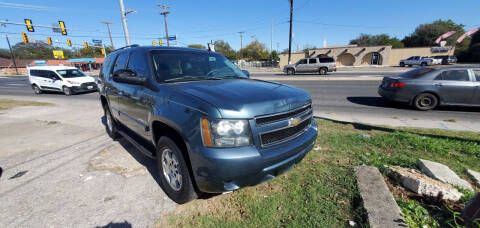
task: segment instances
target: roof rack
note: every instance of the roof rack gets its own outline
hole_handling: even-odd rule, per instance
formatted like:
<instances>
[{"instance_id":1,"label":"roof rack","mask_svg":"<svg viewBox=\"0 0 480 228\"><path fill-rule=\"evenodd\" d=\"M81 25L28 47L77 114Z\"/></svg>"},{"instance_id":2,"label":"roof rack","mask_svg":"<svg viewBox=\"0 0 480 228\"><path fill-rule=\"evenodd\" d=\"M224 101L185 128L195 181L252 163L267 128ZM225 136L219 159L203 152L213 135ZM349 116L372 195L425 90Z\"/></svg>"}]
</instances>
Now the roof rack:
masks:
<instances>
[{"instance_id":1,"label":"roof rack","mask_svg":"<svg viewBox=\"0 0 480 228\"><path fill-rule=\"evenodd\" d=\"M125 49L130 48L137 47L141 45L135 44L131 45L130 45L116 49L113 51L111 52L114 52Z\"/></svg>"}]
</instances>

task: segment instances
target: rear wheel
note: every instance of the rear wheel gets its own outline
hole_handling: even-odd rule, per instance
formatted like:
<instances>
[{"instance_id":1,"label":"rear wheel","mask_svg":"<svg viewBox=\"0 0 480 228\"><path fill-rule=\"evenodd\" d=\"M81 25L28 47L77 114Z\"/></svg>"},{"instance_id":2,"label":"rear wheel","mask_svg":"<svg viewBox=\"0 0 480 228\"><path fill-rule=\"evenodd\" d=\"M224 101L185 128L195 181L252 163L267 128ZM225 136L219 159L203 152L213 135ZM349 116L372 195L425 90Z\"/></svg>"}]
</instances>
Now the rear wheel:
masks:
<instances>
[{"instance_id":1,"label":"rear wheel","mask_svg":"<svg viewBox=\"0 0 480 228\"><path fill-rule=\"evenodd\" d=\"M327 73L327 69L325 68L320 68L319 70L319 74L322 75L326 75Z\"/></svg>"},{"instance_id":2,"label":"rear wheel","mask_svg":"<svg viewBox=\"0 0 480 228\"><path fill-rule=\"evenodd\" d=\"M287 75L294 75L295 74L295 70L291 68L289 69L287 69Z\"/></svg>"},{"instance_id":3,"label":"rear wheel","mask_svg":"<svg viewBox=\"0 0 480 228\"><path fill-rule=\"evenodd\" d=\"M400 65L399 63L400 67L405 67L405 63L401 62L400 61Z\"/></svg>"},{"instance_id":4,"label":"rear wheel","mask_svg":"<svg viewBox=\"0 0 480 228\"><path fill-rule=\"evenodd\" d=\"M113 139L118 139L120 136L118 132L117 126L109 109L105 104L104 109L104 115L106 123L106 130L108 135Z\"/></svg>"},{"instance_id":5,"label":"rear wheel","mask_svg":"<svg viewBox=\"0 0 480 228\"><path fill-rule=\"evenodd\" d=\"M35 94L41 94L42 92L40 88L36 85L33 85L32 87L34 91Z\"/></svg>"},{"instance_id":6,"label":"rear wheel","mask_svg":"<svg viewBox=\"0 0 480 228\"><path fill-rule=\"evenodd\" d=\"M70 88L66 86L65 85L62 89L64 94L67 96L68 96L72 95L72 91L71 88Z\"/></svg>"},{"instance_id":7,"label":"rear wheel","mask_svg":"<svg viewBox=\"0 0 480 228\"><path fill-rule=\"evenodd\" d=\"M413 104L416 109L424 111L431 110L435 108L438 104L438 98L434 95L430 93L422 93L416 97Z\"/></svg>"},{"instance_id":8,"label":"rear wheel","mask_svg":"<svg viewBox=\"0 0 480 228\"><path fill-rule=\"evenodd\" d=\"M159 176L167 194L172 200L180 204L188 202L197 198L198 196L194 188L187 165L181 152L173 140L172 141L169 137L163 136L158 141L156 149L156 157Z\"/></svg>"},{"instance_id":9,"label":"rear wheel","mask_svg":"<svg viewBox=\"0 0 480 228\"><path fill-rule=\"evenodd\" d=\"M422 61L421 66L426 66L428 64L424 62L423 63Z\"/></svg>"}]
</instances>

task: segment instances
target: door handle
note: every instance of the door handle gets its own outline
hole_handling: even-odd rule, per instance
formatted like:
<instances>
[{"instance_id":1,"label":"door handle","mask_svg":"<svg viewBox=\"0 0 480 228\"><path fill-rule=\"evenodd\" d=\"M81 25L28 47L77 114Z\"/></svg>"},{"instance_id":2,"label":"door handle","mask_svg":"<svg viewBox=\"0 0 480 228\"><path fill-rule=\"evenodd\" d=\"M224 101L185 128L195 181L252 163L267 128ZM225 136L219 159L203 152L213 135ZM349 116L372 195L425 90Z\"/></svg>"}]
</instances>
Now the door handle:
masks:
<instances>
[{"instance_id":1,"label":"door handle","mask_svg":"<svg viewBox=\"0 0 480 228\"><path fill-rule=\"evenodd\" d=\"M439 83L435 84L435 86L443 86L443 84L442 83Z\"/></svg>"}]
</instances>

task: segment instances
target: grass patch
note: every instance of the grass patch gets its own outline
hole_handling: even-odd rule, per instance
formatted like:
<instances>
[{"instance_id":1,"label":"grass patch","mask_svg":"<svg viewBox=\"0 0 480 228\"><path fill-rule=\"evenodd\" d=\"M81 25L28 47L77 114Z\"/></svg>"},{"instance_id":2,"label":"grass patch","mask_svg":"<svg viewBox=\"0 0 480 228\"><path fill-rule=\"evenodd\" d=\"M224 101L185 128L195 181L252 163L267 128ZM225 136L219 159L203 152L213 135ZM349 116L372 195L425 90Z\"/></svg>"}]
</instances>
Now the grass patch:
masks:
<instances>
[{"instance_id":1,"label":"grass patch","mask_svg":"<svg viewBox=\"0 0 480 228\"><path fill-rule=\"evenodd\" d=\"M314 149L310 151L301 163L286 173L268 182L256 186L243 188L230 194L217 196L204 200L199 200L177 207L174 212L157 222L156 227L287 227L349 227L349 221L355 221L358 227L368 227L368 222L356 184L353 168L358 165L365 164L380 167L384 165L397 165L405 167L415 168L417 159L421 158L439 162L449 166L460 175L464 169L480 170L480 134L471 132L457 132L441 130L402 128L377 127L354 123L352 124L322 120L317 120L319 132ZM420 218L425 214L422 204L406 201L407 212L421 215L420 217L410 216L412 220ZM432 225L437 220L431 220Z\"/></svg>"},{"instance_id":2,"label":"grass patch","mask_svg":"<svg viewBox=\"0 0 480 228\"><path fill-rule=\"evenodd\" d=\"M454 123L458 122L454 119L446 119L448 120L444 120L444 122L450 122Z\"/></svg>"},{"instance_id":3,"label":"grass patch","mask_svg":"<svg viewBox=\"0 0 480 228\"><path fill-rule=\"evenodd\" d=\"M51 103L32 101L24 101L9 99L0 99L0 110L5 110L10 109L15 107L26 106L52 106L55 105Z\"/></svg>"}]
</instances>

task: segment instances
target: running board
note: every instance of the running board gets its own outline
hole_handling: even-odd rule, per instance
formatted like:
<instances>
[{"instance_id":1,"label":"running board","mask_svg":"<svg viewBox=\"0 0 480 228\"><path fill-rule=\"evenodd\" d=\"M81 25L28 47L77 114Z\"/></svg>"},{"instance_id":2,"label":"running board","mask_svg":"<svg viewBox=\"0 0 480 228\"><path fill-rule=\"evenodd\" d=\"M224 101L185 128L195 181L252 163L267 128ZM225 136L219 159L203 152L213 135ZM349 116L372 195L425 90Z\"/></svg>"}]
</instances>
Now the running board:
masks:
<instances>
[{"instance_id":1,"label":"running board","mask_svg":"<svg viewBox=\"0 0 480 228\"><path fill-rule=\"evenodd\" d=\"M154 159L156 158L154 157L152 152L139 143L126 133L123 131L119 130L118 133L129 142L143 154L148 157Z\"/></svg>"}]
</instances>

